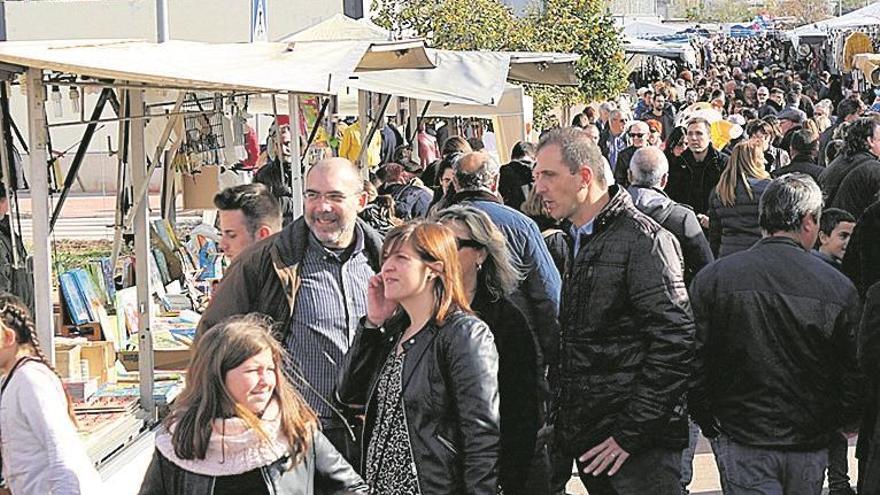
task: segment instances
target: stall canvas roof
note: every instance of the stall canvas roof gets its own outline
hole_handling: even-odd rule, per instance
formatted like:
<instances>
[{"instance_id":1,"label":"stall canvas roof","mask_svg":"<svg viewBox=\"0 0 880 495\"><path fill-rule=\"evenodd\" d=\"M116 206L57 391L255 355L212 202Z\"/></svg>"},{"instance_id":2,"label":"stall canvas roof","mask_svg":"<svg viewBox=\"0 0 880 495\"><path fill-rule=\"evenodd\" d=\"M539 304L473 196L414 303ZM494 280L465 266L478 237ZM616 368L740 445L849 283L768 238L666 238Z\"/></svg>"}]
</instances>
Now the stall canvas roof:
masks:
<instances>
[{"instance_id":1,"label":"stall canvas roof","mask_svg":"<svg viewBox=\"0 0 880 495\"><path fill-rule=\"evenodd\" d=\"M876 2L864 7L853 11L839 17L835 17L809 24L803 25L789 32L789 35L795 37L820 36L824 34L827 30L837 28L852 28L870 25L874 25L880 23L880 2Z\"/></svg>"},{"instance_id":2,"label":"stall canvas roof","mask_svg":"<svg viewBox=\"0 0 880 495\"><path fill-rule=\"evenodd\" d=\"M0 62L21 66L70 73L93 78L144 84L148 87L183 88L197 90L226 91L282 92L333 94L342 88L365 60L370 46L358 41L275 43L210 43L183 41L169 41L161 44L139 40L57 40L53 41L0 42ZM397 67L412 67L409 61L402 61ZM366 69L378 68L372 61ZM424 67L418 62L415 67Z\"/></svg>"}]
</instances>

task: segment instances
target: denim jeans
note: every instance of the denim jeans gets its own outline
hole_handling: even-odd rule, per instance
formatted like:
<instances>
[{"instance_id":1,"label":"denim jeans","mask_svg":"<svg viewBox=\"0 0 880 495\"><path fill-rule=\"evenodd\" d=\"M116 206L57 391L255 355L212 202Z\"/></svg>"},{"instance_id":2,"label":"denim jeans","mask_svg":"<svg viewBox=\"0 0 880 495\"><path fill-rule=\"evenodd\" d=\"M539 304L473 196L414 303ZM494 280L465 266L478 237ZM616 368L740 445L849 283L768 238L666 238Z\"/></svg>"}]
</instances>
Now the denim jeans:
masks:
<instances>
[{"instance_id":1,"label":"denim jeans","mask_svg":"<svg viewBox=\"0 0 880 495\"><path fill-rule=\"evenodd\" d=\"M618 472L611 477L604 473L598 476L582 473L586 464L577 462L579 477L591 495L679 495L681 491L681 470L682 450L656 448L633 455L625 461Z\"/></svg>"},{"instance_id":2,"label":"denim jeans","mask_svg":"<svg viewBox=\"0 0 880 495\"><path fill-rule=\"evenodd\" d=\"M683 451L681 469L681 491L682 495L689 495L688 487L693 479L693 462L697 445L699 440L700 434L699 428L692 420L688 419L689 435L689 443L687 448Z\"/></svg>"},{"instance_id":3,"label":"denim jeans","mask_svg":"<svg viewBox=\"0 0 880 495\"><path fill-rule=\"evenodd\" d=\"M828 462L828 449L802 452L775 450L738 444L725 435L718 435L712 443L722 480L723 495L822 495L824 472Z\"/></svg>"}]
</instances>

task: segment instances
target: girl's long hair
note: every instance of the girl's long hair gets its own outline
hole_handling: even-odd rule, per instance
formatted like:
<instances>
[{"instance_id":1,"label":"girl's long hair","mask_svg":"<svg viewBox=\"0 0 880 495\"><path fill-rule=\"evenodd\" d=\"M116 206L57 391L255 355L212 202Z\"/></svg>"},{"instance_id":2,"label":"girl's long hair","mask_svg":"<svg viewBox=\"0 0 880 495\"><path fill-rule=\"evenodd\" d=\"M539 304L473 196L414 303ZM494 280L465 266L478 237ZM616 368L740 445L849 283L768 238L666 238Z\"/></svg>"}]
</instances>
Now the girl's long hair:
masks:
<instances>
[{"instance_id":1,"label":"girl's long hair","mask_svg":"<svg viewBox=\"0 0 880 495\"><path fill-rule=\"evenodd\" d=\"M0 292L0 325L9 329L15 333L17 344L30 350L34 357L47 367L62 381L62 379L43 352L40 345L32 316L28 307L21 299L10 293ZM70 395L65 391L67 406L67 413L74 425L78 425ZM43 391L33 391L38 394Z\"/></svg>"},{"instance_id":2,"label":"girl's long hair","mask_svg":"<svg viewBox=\"0 0 880 495\"><path fill-rule=\"evenodd\" d=\"M268 319L259 315L240 315L228 318L210 329L197 341L187 375L187 384L165 421L166 427L173 430L172 441L176 455L182 459L204 459L213 430L213 420L238 417L256 431L263 441L272 441L260 425L260 418L241 404L235 403L225 384L226 373L267 349L271 352L275 368L276 384L272 395L279 405L281 429L290 446L291 466L297 464L309 449L317 422L315 414L287 379L283 371L284 352L272 332Z\"/></svg>"},{"instance_id":3,"label":"girl's long hair","mask_svg":"<svg viewBox=\"0 0 880 495\"><path fill-rule=\"evenodd\" d=\"M449 228L439 223L420 219L411 221L390 231L386 237L383 249L383 260L397 252L408 243L425 263L441 262L442 268L433 282L434 304L433 319L436 324L443 325L447 317L456 310L472 313L471 309L463 288L461 267L458 258L458 250L455 235Z\"/></svg>"},{"instance_id":4,"label":"girl's long hair","mask_svg":"<svg viewBox=\"0 0 880 495\"><path fill-rule=\"evenodd\" d=\"M737 182L742 182L749 197L753 199L753 193L747 178L768 179L770 176L764 168L765 162L763 151L763 144L754 140L747 140L736 145L723 172L715 189L723 206L731 207L735 205Z\"/></svg>"}]
</instances>

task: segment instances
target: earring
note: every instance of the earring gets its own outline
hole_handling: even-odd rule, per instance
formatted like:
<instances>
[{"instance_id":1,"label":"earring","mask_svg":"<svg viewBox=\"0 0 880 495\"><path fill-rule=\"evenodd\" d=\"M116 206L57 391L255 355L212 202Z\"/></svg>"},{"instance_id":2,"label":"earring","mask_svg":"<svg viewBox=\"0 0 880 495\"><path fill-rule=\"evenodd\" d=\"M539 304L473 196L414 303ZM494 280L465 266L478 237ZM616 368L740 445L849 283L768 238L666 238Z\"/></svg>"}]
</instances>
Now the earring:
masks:
<instances>
[{"instance_id":1,"label":"earring","mask_svg":"<svg viewBox=\"0 0 880 495\"><path fill-rule=\"evenodd\" d=\"M477 270L478 272L481 271L482 267L482 264L478 263L477 266Z\"/></svg>"}]
</instances>

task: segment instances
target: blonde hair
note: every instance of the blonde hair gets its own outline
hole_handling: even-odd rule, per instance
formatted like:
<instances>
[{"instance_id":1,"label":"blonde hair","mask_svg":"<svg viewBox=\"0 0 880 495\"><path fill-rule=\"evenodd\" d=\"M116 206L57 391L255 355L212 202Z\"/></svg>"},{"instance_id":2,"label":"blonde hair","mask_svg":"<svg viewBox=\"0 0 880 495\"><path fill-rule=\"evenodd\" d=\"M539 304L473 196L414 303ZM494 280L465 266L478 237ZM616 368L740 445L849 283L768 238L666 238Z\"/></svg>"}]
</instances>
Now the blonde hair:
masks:
<instances>
[{"instance_id":1,"label":"blonde hair","mask_svg":"<svg viewBox=\"0 0 880 495\"><path fill-rule=\"evenodd\" d=\"M742 181L749 198L753 199L753 193L747 178L768 179L770 176L765 169L765 160L763 152L763 144L752 140L747 140L736 145L726 167L722 173L715 189L723 206L731 207L735 205L736 187L738 182Z\"/></svg>"}]
</instances>

